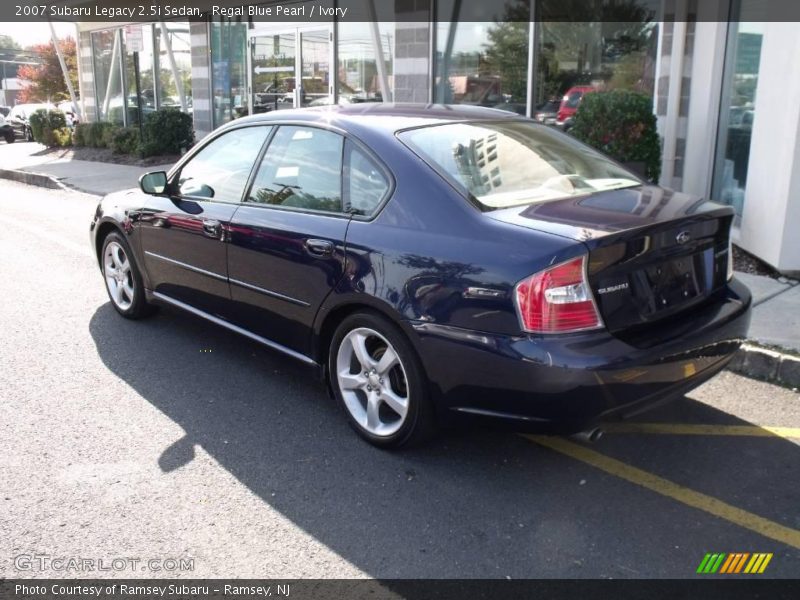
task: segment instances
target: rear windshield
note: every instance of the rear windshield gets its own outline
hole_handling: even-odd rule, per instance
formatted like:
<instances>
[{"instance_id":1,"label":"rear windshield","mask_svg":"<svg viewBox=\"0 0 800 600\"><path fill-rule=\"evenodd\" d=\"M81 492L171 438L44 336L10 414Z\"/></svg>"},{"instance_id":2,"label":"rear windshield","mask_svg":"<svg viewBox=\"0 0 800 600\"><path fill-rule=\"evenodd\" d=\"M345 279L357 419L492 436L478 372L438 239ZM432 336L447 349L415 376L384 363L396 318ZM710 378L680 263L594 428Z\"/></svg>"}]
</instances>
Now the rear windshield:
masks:
<instances>
[{"instance_id":1,"label":"rear windshield","mask_svg":"<svg viewBox=\"0 0 800 600\"><path fill-rule=\"evenodd\" d=\"M404 131L399 134L401 140L484 210L490 210L537 203L595 192L638 186L642 183L637 177L601 154L574 140L567 135L527 121L497 121L444 124Z\"/></svg>"}]
</instances>

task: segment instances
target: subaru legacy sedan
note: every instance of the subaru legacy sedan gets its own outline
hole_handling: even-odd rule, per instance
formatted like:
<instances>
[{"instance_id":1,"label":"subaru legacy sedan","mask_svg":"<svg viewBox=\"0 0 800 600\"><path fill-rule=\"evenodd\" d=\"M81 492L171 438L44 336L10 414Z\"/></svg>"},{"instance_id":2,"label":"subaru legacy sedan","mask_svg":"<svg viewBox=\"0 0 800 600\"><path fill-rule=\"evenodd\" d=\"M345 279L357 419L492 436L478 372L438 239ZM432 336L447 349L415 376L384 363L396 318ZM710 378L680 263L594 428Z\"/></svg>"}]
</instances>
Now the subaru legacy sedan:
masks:
<instances>
[{"instance_id":1,"label":"subaru legacy sedan","mask_svg":"<svg viewBox=\"0 0 800 600\"><path fill-rule=\"evenodd\" d=\"M234 121L207 136L168 172L150 172L140 179L140 188L107 195L99 204L91 228L91 240L113 307L130 320L145 317L159 304L181 309L315 367L356 432L375 445L394 448L430 437L438 425L479 418L520 430L565 434L587 431L603 419L622 418L694 388L724 368L747 333L751 300L749 291L732 276L730 234L733 211L728 207L650 185L605 156L562 133L509 112L475 107L397 105L376 103L272 112Z\"/></svg>"}]
</instances>

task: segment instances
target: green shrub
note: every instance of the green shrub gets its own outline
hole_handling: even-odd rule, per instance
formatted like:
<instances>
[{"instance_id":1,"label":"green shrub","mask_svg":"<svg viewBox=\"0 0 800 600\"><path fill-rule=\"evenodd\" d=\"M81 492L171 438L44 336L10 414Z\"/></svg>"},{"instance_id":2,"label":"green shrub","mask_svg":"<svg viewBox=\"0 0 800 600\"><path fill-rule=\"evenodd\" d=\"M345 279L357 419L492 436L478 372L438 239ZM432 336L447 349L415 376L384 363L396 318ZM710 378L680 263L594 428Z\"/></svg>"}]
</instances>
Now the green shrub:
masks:
<instances>
[{"instance_id":1,"label":"green shrub","mask_svg":"<svg viewBox=\"0 0 800 600\"><path fill-rule=\"evenodd\" d=\"M582 100L575 117L574 125L570 131L576 138L605 153L620 162L644 162L646 178L657 184L660 175L661 161L661 147L656 127L656 118L653 113L652 99L644 94L622 90L586 94Z\"/></svg>"},{"instance_id":2,"label":"green shrub","mask_svg":"<svg viewBox=\"0 0 800 600\"><path fill-rule=\"evenodd\" d=\"M111 130L108 146L116 154L127 154L131 155L138 154L139 150L139 137L140 135L138 127L116 127Z\"/></svg>"},{"instance_id":3,"label":"green shrub","mask_svg":"<svg viewBox=\"0 0 800 600\"><path fill-rule=\"evenodd\" d=\"M62 127L51 131L56 146L63 147L67 147L73 145L72 134L72 130L67 127Z\"/></svg>"},{"instance_id":4,"label":"green shrub","mask_svg":"<svg viewBox=\"0 0 800 600\"><path fill-rule=\"evenodd\" d=\"M105 132L115 126L113 124L106 122L96 122L87 124L85 138L86 146L100 148L106 147L105 142L106 136Z\"/></svg>"},{"instance_id":5,"label":"green shrub","mask_svg":"<svg viewBox=\"0 0 800 600\"><path fill-rule=\"evenodd\" d=\"M87 140L88 130L91 124L85 123L80 123L75 126L73 133L73 146L80 147L87 146Z\"/></svg>"},{"instance_id":6,"label":"green shrub","mask_svg":"<svg viewBox=\"0 0 800 600\"><path fill-rule=\"evenodd\" d=\"M47 111L43 109L39 109L32 113L29 118L29 123L34 140L40 143L43 143L43 133L46 125L47 117L46 115Z\"/></svg>"},{"instance_id":7,"label":"green shrub","mask_svg":"<svg viewBox=\"0 0 800 600\"><path fill-rule=\"evenodd\" d=\"M141 152L143 157L160 155L179 154L192 146L194 142L191 116L174 109L163 109L146 115L143 124L144 134Z\"/></svg>"},{"instance_id":8,"label":"green shrub","mask_svg":"<svg viewBox=\"0 0 800 600\"><path fill-rule=\"evenodd\" d=\"M67 143L63 135L56 135L56 132L63 129L67 129L65 116L62 111L56 110L38 109L30 117L30 124L31 130L34 140L48 147L71 145L71 134Z\"/></svg>"}]
</instances>

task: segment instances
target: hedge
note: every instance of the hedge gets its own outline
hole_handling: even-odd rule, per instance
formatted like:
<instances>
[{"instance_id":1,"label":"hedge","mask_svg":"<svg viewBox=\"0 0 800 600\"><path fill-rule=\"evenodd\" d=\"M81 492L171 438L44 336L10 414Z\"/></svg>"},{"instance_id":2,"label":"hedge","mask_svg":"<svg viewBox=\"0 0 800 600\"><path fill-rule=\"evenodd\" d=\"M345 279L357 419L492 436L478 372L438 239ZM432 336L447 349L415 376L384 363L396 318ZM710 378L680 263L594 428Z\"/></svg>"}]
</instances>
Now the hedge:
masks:
<instances>
[{"instance_id":1,"label":"hedge","mask_svg":"<svg viewBox=\"0 0 800 600\"><path fill-rule=\"evenodd\" d=\"M585 94L575 116L575 121L570 133L578 139L624 163L644 162L646 178L657 184L660 175L661 161L661 147L652 106L652 98L640 93L622 90Z\"/></svg>"},{"instance_id":2,"label":"hedge","mask_svg":"<svg viewBox=\"0 0 800 600\"><path fill-rule=\"evenodd\" d=\"M191 116L174 109L163 109L145 115L143 127L144 138L140 141L140 131L138 126L123 127L107 122L83 123L76 126L73 137L75 145L99 148L109 148L116 154L124 154L139 155L143 157L162 155L177 155L182 153L193 145L194 139Z\"/></svg>"},{"instance_id":3,"label":"hedge","mask_svg":"<svg viewBox=\"0 0 800 600\"><path fill-rule=\"evenodd\" d=\"M37 109L30 117L30 124L31 130L34 140L48 147L61 147L71 145L71 133L66 124L66 119L64 113L58 110Z\"/></svg>"}]
</instances>

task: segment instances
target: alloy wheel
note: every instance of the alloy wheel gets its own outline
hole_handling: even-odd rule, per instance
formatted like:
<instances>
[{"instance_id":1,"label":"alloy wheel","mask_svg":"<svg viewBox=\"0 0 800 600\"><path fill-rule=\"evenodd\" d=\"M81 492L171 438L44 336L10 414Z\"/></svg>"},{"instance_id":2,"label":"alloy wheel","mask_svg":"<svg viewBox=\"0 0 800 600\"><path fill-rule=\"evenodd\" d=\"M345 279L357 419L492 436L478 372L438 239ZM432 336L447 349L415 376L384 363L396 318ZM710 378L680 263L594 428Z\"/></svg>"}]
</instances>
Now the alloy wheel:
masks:
<instances>
[{"instance_id":1,"label":"alloy wheel","mask_svg":"<svg viewBox=\"0 0 800 600\"><path fill-rule=\"evenodd\" d=\"M342 340L336 357L336 379L346 407L355 421L370 434L381 437L391 436L401 428L408 414L410 395L405 369L398 353L386 338L373 329L360 327L349 332Z\"/></svg>"},{"instance_id":2,"label":"alloy wheel","mask_svg":"<svg viewBox=\"0 0 800 600\"><path fill-rule=\"evenodd\" d=\"M112 300L119 309L123 311L130 309L134 301L134 284L130 261L123 247L115 241L111 241L105 248L103 266L103 270L108 290Z\"/></svg>"}]
</instances>

